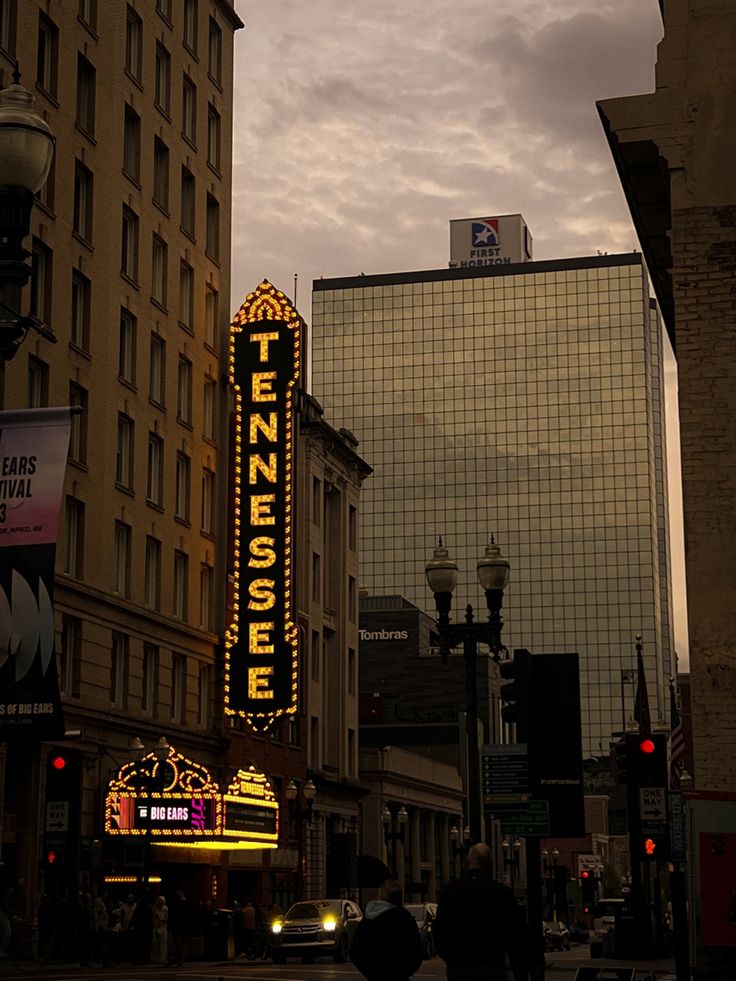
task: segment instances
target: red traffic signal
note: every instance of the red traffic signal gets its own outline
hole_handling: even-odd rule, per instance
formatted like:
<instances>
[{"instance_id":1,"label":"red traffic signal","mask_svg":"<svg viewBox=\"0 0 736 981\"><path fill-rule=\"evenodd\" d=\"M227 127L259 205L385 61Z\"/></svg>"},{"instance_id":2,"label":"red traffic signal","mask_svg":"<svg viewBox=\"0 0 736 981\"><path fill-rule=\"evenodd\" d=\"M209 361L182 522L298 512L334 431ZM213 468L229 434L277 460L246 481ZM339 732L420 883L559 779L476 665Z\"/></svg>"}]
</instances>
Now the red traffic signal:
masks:
<instances>
[{"instance_id":1,"label":"red traffic signal","mask_svg":"<svg viewBox=\"0 0 736 981\"><path fill-rule=\"evenodd\" d=\"M55 851L51 850L47 851L46 859L48 864L53 864L57 858Z\"/></svg>"},{"instance_id":2,"label":"red traffic signal","mask_svg":"<svg viewBox=\"0 0 736 981\"><path fill-rule=\"evenodd\" d=\"M655 854L656 848L656 842L651 838L646 838L644 842L644 846L646 855L651 856Z\"/></svg>"},{"instance_id":3,"label":"red traffic signal","mask_svg":"<svg viewBox=\"0 0 736 981\"><path fill-rule=\"evenodd\" d=\"M645 738L640 741L639 748L642 753L647 754L651 754L655 752L655 745L654 741L650 738Z\"/></svg>"},{"instance_id":4,"label":"red traffic signal","mask_svg":"<svg viewBox=\"0 0 736 981\"><path fill-rule=\"evenodd\" d=\"M51 763L52 767L58 771L62 770L67 766L66 759L61 755L57 755L51 758Z\"/></svg>"},{"instance_id":5,"label":"red traffic signal","mask_svg":"<svg viewBox=\"0 0 736 981\"><path fill-rule=\"evenodd\" d=\"M588 879L590 875L589 871L582 871L581 874L581 878L584 879Z\"/></svg>"}]
</instances>

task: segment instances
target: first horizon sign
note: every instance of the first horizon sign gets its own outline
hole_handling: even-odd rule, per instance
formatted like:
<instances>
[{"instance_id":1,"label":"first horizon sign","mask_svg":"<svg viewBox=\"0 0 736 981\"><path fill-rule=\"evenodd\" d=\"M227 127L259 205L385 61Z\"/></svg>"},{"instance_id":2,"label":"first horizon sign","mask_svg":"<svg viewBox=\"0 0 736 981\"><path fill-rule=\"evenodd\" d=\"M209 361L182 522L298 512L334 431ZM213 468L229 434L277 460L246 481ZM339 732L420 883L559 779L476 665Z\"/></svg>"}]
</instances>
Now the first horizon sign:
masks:
<instances>
[{"instance_id":1,"label":"first horizon sign","mask_svg":"<svg viewBox=\"0 0 736 981\"><path fill-rule=\"evenodd\" d=\"M293 442L295 394L300 374L301 318L281 292L265 280L244 302L230 328L230 379L235 397L234 561L233 616L226 638L225 714L244 716L255 730L265 730L281 715L297 711L297 631L292 615Z\"/></svg>"}]
</instances>

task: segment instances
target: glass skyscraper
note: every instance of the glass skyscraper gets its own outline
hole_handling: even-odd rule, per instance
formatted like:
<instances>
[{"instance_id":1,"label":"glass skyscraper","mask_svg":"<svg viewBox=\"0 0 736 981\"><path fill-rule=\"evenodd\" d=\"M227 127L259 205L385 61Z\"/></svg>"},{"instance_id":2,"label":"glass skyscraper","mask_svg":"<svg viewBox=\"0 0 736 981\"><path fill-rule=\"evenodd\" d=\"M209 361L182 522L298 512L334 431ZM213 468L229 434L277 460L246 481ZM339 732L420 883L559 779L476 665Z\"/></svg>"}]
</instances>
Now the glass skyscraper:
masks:
<instances>
[{"instance_id":1,"label":"glass skyscraper","mask_svg":"<svg viewBox=\"0 0 736 981\"><path fill-rule=\"evenodd\" d=\"M673 673L661 324L650 300L642 257L637 253L475 268L447 269L315 281L313 296L313 389L334 425L350 429L360 441L361 454L375 469L361 496L361 587L373 594L401 594L427 612L435 612L423 569L440 534L460 569L453 616L459 620L468 601L485 614L474 566L492 532L513 566L504 602L504 643L539 653L574 651L580 653L584 754L607 753L610 736L632 712L636 634L643 636L652 719L666 716L668 682Z\"/></svg>"}]
</instances>

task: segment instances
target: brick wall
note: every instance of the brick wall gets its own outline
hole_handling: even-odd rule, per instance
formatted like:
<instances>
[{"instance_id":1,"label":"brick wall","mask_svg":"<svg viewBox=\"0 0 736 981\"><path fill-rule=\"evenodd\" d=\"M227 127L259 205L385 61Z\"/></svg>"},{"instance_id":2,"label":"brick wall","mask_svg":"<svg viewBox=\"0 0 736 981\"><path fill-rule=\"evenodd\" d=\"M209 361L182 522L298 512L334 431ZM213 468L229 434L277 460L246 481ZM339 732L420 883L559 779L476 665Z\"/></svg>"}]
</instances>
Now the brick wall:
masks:
<instances>
[{"instance_id":1,"label":"brick wall","mask_svg":"<svg viewBox=\"0 0 736 981\"><path fill-rule=\"evenodd\" d=\"M673 211L673 249L677 319L677 348L690 645L695 783L698 788L731 789L736 785L736 206L691 208Z\"/></svg>"}]
</instances>

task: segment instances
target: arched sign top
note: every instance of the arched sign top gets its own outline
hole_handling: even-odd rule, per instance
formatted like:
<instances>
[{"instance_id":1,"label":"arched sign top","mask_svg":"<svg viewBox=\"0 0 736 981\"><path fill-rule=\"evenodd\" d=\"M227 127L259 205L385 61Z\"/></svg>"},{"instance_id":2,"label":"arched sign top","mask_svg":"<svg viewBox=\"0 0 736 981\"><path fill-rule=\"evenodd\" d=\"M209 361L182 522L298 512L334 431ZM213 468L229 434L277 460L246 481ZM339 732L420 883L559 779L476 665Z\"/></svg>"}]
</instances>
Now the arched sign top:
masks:
<instances>
[{"instance_id":1,"label":"arched sign top","mask_svg":"<svg viewBox=\"0 0 736 981\"><path fill-rule=\"evenodd\" d=\"M247 771L242 769L238 770L226 791L226 796L234 798L260 799L266 801L275 801L276 797L269 780L266 775L257 771L252 765Z\"/></svg>"},{"instance_id":2,"label":"arched sign top","mask_svg":"<svg viewBox=\"0 0 736 981\"><path fill-rule=\"evenodd\" d=\"M159 760L153 751L138 759L123 765L117 775L111 781L109 787L111 793L135 793L144 790L149 791L154 786L159 793L176 794L217 793L219 789L206 767L189 759L170 747L166 758Z\"/></svg>"}]
</instances>

